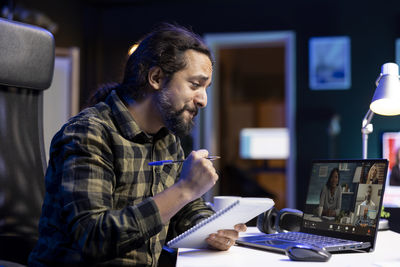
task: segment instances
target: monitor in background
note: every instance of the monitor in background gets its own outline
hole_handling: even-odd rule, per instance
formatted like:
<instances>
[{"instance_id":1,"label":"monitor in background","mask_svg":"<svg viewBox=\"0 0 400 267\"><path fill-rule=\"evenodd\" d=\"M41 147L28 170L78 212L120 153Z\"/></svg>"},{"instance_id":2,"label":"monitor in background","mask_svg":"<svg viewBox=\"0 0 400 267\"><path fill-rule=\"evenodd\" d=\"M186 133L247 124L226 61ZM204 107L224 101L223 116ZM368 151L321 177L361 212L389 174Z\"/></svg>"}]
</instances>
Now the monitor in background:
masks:
<instances>
[{"instance_id":1,"label":"monitor in background","mask_svg":"<svg viewBox=\"0 0 400 267\"><path fill-rule=\"evenodd\" d=\"M386 182L386 188L384 196L383 203L384 207L392 208L396 208L400 207L400 183L399 185L395 182L396 178L400 180L400 177L395 177L398 172L394 169L400 166L396 167L396 154L400 146L400 132L387 132L382 134L382 146L383 158L389 159L389 163L388 176Z\"/></svg>"},{"instance_id":2,"label":"monitor in background","mask_svg":"<svg viewBox=\"0 0 400 267\"><path fill-rule=\"evenodd\" d=\"M240 131L240 136L239 140L240 144L240 157L243 159L287 159L289 155L289 132L287 128L245 128Z\"/></svg>"}]
</instances>

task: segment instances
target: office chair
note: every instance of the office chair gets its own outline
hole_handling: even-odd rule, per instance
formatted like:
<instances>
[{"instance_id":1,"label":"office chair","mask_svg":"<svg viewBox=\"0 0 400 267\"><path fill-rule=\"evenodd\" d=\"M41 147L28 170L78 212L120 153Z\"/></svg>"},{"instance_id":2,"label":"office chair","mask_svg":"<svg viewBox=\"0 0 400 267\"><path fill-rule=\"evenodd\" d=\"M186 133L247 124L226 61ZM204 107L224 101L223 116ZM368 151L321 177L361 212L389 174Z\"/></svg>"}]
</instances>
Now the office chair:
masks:
<instances>
[{"instance_id":1,"label":"office chair","mask_svg":"<svg viewBox=\"0 0 400 267\"><path fill-rule=\"evenodd\" d=\"M28 256L38 237L38 223L41 212L41 207L44 196L44 174L46 166L44 149L43 128L43 91L49 87L53 77L55 46L53 36L46 30L33 26L0 18L0 261L10 261L21 264L26 264Z\"/></svg>"}]
</instances>

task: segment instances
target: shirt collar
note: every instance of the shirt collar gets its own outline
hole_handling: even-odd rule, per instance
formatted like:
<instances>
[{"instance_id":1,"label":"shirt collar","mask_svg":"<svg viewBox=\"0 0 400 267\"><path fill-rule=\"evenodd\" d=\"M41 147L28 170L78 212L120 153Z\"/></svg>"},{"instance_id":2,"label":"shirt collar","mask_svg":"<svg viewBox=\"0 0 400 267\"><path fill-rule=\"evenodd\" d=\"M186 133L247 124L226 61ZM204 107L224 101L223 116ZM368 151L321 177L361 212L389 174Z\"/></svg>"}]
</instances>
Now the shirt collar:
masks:
<instances>
[{"instance_id":1,"label":"shirt collar","mask_svg":"<svg viewBox=\"0 0 400 267\"><path fill-rule=\"evenodd\" d=\"M139 125L135 121L132 115L129 111L127 107L122 100L118 95L114 89L104 101L110 106L112 114L114 118L119 129L124 137L130 140L140 143L144 143L153 142L164 137L169 134L171 134L169 130L164 127L159 130L155 135L150 135L140 129Z\"/></svg>"}]
</instances>

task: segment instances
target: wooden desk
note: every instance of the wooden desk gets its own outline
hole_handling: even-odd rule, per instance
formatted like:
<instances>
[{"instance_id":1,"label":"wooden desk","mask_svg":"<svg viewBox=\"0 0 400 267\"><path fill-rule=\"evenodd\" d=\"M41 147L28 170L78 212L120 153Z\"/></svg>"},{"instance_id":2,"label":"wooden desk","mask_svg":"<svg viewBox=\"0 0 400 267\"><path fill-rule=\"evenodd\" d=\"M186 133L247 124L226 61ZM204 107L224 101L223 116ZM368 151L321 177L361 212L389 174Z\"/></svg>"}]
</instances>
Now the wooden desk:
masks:
<instances>
[{"instance_id":1,"label":"wooden desk","mask_svg":"<svg viewBox=\"0 0 400 267\"><path fill-rule=\"evenodd\" d=\"M374 252L370 253L356 253L334 254L328 262L315 263L292 261L286 256L287 255L238 246L234 246L228 251L217 251L202 249L179 249L177 260L176 267L201 267L199 266L216 267L228 266L232 267L275 266L326 266L350 266L365 267L369 266L378 267L396 267L400 266L400 234L388 230L378 232L376 247ZM253 233L258 230L254 227L249 227L247 234Z\"/></svg>"}]
</instances>

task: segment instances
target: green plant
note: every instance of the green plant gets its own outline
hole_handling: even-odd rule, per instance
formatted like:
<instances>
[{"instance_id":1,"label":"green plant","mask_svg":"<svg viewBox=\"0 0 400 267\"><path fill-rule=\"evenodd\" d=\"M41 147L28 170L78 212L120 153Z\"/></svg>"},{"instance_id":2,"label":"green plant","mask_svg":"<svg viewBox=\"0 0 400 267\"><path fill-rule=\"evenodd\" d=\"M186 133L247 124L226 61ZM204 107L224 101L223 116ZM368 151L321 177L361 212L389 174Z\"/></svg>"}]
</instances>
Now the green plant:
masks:
<instances>
[{"instance_id":1,"label":"green plant","mask_svg":"<svg viewBox=\"0 0 400 267\"><path fill-rule=\"evenodd\" d=\"M390 213L385 211L384 212L384 207L382 204L381 214L381 218L389 218L390 217Z\"/></svg>"}]
</instances>

